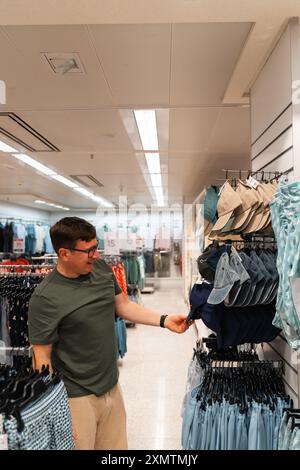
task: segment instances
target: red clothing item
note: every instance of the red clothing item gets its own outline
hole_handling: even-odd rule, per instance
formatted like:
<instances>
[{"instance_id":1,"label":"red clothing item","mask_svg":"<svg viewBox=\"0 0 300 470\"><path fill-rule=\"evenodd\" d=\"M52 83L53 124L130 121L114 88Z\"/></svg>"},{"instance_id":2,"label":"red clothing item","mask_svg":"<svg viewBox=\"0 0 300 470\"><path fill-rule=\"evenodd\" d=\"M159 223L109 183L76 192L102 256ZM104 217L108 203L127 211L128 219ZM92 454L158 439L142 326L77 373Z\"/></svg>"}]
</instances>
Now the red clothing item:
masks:
<instances>
[{"instance_id":1,"label":"red clothing item","mask_svg":"<svg viewBox=\"0 0 300 470\"><path fill-rule=\"evenodd\" d=\"M119 264L113 265L111 267L116 278L118 283L120 286L123 292L126 296L128 295L127 292L126 275L124 265L121 263L117 263Z\"/></svg>"}]
</instances>

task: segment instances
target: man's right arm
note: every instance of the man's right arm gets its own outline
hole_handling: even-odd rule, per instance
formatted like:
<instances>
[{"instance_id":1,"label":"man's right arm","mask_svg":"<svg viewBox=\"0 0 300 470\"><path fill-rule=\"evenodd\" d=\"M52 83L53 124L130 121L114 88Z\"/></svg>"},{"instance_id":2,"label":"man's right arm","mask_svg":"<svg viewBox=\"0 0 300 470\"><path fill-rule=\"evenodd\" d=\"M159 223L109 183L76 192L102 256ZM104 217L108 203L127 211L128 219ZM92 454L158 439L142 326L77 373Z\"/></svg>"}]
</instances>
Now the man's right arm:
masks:
<instances>
[{"instance_id":1,"label":"man's right arm","mask_svg":"<svg viewBox=\"0 0 300 470\"><path fill-rule=\"evenodd\" d=\"M45 366L49 366L50 372L52 373L53 371L51 361L52 345L50 344L48 345L32 345L33 353L33 368L36 370L41 370L43 365Z\"/></svg>"}]
</instances>

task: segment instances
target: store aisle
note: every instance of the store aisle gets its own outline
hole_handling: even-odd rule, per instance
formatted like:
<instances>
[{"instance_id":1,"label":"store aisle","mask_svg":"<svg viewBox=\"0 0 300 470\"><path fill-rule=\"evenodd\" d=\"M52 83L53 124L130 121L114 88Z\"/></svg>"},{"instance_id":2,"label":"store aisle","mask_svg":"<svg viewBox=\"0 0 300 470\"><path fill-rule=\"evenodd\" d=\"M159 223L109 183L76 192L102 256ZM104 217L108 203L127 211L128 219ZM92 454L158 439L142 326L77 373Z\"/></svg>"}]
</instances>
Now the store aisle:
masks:
<instances>
[{"instance_id":1,"label":"store aisle","mask_svg":"<svg viewBox=\"0 0 300 470\"><path fill-rule=\"evenodd\" d=\"M120 382L123 390L127 413L129 449L161 450L166 449L180 449L181 423L181 406L184 394L188 365L192 356L192 352L195 341L193 327L183 335L177 335L167 330L141 325L127 329L128 337L127 343L128 351L125 357L120 363ZM154 294L145 294L143 298L144 306L162 313L187 313L187 308L182 297L181 280L169 284L167 289L156 290Z\"/></svg>"}]
</instances>

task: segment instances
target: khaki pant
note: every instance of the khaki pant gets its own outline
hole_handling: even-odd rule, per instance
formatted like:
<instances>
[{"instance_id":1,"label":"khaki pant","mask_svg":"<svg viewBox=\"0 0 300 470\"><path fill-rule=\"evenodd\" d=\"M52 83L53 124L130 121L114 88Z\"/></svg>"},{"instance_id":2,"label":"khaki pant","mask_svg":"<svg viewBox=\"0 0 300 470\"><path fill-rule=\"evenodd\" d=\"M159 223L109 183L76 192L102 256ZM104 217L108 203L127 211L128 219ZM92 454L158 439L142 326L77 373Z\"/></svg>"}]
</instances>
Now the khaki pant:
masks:
<instances>
[{"instance_id":1,"label":"khaki pant","mask_svg":"<svg viewBox=\"0 0 300 470\"><path fill-rule=\"evenodd\" d=\"M121 389L118 384L107 393L98 397L94 395L89 395L81 397L69 398L69 402L72 419L73 431L76 450L127 450L126 414Z\"/></svg>"}]
</instances>

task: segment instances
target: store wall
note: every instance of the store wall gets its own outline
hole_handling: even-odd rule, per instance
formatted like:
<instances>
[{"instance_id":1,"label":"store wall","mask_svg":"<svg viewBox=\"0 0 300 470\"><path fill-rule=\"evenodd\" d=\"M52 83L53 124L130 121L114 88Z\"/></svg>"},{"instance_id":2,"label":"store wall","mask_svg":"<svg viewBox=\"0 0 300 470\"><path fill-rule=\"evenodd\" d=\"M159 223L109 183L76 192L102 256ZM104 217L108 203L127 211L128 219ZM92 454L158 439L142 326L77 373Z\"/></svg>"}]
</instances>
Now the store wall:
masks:
<instances>
[{"instance_id":1,"label":"store wall","mask_svg":"<svg viewBox=\"0 0 300 470\"><path fill-rule=\"evenodd\" d=\"M49 224L51 220L50 212L31 208L2 201L0 201L0 219L11 218L28 220L37 221L43 222Z\"/></svg>"},{"instance_id":2,"label":"store wall","mask_svg":"<svg viewBox=\"0 0 300 470\"><path fill-rule=\"evenodd\" d=\"M295 80L299 80L300 61L299 46L299 28L298 19L292 19L269 58L251 90L251 150L252 170L257 171L273 171L286 172L291 175L298 176L299 156L298 148L299 134L298 105L293 98ZM276 340L269 344L264 344L260 354L267 359L280 359L284 361L284 377L287 391L294 400L295 407L300 405L300 377L299 354L292 351L284 337L280 335Z\"/></svg>"}]
</instances>

